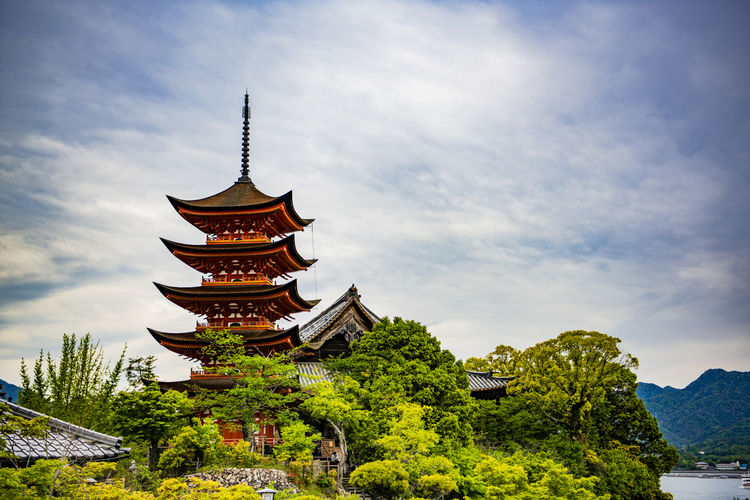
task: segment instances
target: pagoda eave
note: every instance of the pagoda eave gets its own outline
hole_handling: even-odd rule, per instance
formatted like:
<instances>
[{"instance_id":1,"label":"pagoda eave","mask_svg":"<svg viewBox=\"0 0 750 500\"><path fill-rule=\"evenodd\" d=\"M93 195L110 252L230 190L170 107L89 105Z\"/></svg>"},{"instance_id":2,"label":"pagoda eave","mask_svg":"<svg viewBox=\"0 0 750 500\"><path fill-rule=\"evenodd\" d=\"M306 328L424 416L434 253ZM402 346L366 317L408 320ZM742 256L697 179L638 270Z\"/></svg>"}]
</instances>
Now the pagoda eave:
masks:
<instances>
[{"instance_id":1,"label":"pagoda eave","mask_svg":"<svg viewBox=\"0 0 750 500\"><path fill-rule=\"evenodd\" d=\"M286 330L275 330L271 329L257 330L229 330L230 333L242 336L246 354L260 354L267 355L273 352L280 352L303 345L299 335L299 329L297 325ZM206 341L196 337L197 331L178 333L163 332L149 328L149 332L156 341L169 350L178 354L196 361L209 362L209 358L202 353L202 349L208 345Z\"/></svg>"},{"instance_id":2,"label":"pagoda eave","mask_svg":"<svg viewBox=\"0 0 750 500\"><path fill-rule=\"evenodd\" d=\"M221 245L200 245L184 244L161 238L162 242L173 255L194 269L204 273L213 273L219 268L227 268L239 270L252 269L265 274L272 279L279 276L284 276L296 271L305 270L315 263L318 259L305 259L297 252L294 235L290 235L284 239L270 243L250 244L244 243ZM232 266L226 266L227 261Z\"/></svg>"}]
</instances>

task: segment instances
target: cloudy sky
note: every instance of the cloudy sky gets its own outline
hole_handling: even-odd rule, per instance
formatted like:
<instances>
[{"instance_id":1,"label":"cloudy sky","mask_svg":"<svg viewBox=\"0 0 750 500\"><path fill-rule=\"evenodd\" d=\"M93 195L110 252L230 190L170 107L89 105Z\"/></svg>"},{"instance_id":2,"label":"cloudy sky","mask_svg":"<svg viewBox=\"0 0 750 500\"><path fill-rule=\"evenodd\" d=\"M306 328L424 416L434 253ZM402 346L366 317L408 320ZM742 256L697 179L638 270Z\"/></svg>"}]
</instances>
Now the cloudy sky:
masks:
<instances>
[{"instance_id":1,"label":"cloudy sky","mask_svg":"<svg viewBox=\"0 0 750 500\"><path fill-rule=\"evenodd\" d=\"M641 360L640 380L681 388L709 368L750 369L750 2L573 2L369 1L326 0L306 2L0 2L0 378L17 383L20 357L33 358L41 348L58 351L63 332L93 333L113 360L126 342L129 356L158 354L161 379L186 379L190 364L160 347L145 330L189 331L197 318L164 299L150 282L193 287L201 277L167 252L158 237L199 244L203 236L174 212L164 195L195 199L227 189L239 175L242 101L246 87L251 95L251 176L261 191L277 196L293 188L296 211L317 222L297 238L302 255L319 258L316 268L297 276L303 296L322 299L323 308L355 282L365 303L379 314L419 320L460 358L484 355L500 343L524 348L572 329L598 330L621 338L623 348Z\"/></svg>"}]
</instances>

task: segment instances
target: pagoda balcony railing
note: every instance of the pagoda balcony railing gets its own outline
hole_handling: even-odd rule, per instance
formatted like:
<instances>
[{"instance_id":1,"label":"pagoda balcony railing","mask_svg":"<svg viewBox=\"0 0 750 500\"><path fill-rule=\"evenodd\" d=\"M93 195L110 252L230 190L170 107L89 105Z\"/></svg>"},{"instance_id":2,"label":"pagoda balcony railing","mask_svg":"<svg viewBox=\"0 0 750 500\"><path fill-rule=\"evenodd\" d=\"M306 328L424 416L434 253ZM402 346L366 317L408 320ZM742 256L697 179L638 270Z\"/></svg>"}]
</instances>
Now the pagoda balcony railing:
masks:
<instances>
[{"instance_id":1,"label":"pagoda balcony railing","mask_svg":"<svg viewBox=\"0 0 750 500\"><path fill-rule=\"evenodd\" d=\"M274 324L264 318L239 320L234 320L231 318L228 319L228 325L218 322L214 322L196 321L196 330L200 331L208 329L229 329L227 330L253 328L262 329L277 329Z\"/></svg>"},{"instance_id":2,"label":"pagoda balcony railing","mask_svg":"<svg viewBox=\"0 0 750 500\"><path fill-rule=\"evenodd\" d=\"M229 275L224 275L215 277L211 276L206 276L202 277L202 286L223 285L229 284L232 285L243 285L252 284L273 285L272 281L266 275L260 274L256 274L252 275L245 275L240 277Z\"/></svg>"},{"instance_id":3,"label":"pagoda balcony railing","mask_svg":"<svg viewBox=\"0 0 750 500\"><path fill-rule=\"evenodd\" d=\"M270 243L271 239L266 234L260 233L241 233L237 234L208 235L206 239L206 244L221 244L244 243Z\"/></svg>"}]
</instances>

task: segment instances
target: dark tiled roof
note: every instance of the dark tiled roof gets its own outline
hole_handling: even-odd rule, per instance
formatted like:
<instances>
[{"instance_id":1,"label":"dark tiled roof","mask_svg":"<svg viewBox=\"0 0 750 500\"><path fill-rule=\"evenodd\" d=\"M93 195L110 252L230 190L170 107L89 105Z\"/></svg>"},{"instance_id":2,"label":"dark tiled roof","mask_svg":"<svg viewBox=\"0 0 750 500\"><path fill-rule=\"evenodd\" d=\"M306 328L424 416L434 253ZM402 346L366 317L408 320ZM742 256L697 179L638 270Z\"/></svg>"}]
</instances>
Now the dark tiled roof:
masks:
<instances>
[{"instance_id":1,"label":"dark tiled roof","mask_svg":"<svg viewBox=\"0 0 750 500\"><path fill-rule=\"evenodd\" d=\"M507 383L514 377L493 377L491 372L477 372L467 371L469 383L469 391L474 392L486 391L506 388ZM321 362L301 362L296 364L300 384L303 388L318 382L331 382L332 378Z\"/></svg>"},{"instance_id":2,"label":"dark tiled roof","mask_svg":"<svg viewBox=\"0 0 750 500\"><path fill-rule=\"evenodd\" d=\"M341 312L345 310L348 305L355 302L367 316L369 316L373 324L379 321L379 317L360 302L358 293L356 288L353 284L348 291L335 301L333 304L313 319L300 328L300 338L303 342L307 342L314 338L336 319Z\"/></svg>"},{"instance_id":3,"label":"dark tiled roof","mask_svg":"<svg viewBox=\"0 0 750 500\"><path fill-rule=\"evenodd\" d=\"M74 462L97 461L119 459L129 455L130 448L121 448L122 438L106 435L53 418L49 418L49 432L46 438L34 438L11 434L6 438L8 451L17 457L16 462L20 465L26 465L43 458L47 459L64 458ZM0 403L6 404L14 415L27 419L31 419L45 415L1 399Z\"/></svg>"},{"instance_id":4,"label":"dark tiled roof","mask_svg":"<svg viewBox=\"0 0 750 500\"><path fill-rule=\"evenodd\" d=\"M299 375L299 381L302 388L306 387L319 382L333 382L329 373L320 362L300 362L296 364L296 368Z\"/></svg>"},{"instance_id":5,"label":"dark tiled roof","mask_svg":"<svg viewBox=\"0 0 750 500\"><path fill-rule=\"evenodd\" d=\"M511 380L513 380L513 377L494 377L492 371L484 372L467 371L467 375L469 380L469 388L471 392L486 391L500 389L504 389Z\"/></svg>"}]
</instances>

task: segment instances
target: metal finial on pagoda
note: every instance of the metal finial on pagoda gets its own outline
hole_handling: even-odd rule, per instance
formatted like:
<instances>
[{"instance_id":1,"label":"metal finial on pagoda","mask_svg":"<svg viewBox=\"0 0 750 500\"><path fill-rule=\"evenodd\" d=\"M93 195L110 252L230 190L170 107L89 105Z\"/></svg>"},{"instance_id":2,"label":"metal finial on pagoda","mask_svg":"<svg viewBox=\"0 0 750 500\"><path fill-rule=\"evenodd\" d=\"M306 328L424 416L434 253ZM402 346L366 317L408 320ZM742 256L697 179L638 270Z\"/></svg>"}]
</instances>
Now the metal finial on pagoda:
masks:
<instances>
[{"instance_id":1,"label":"metal finial on pagoda","mask_svg":"<svg viewBox=\"0 0 750 500\"><path fill-rule=\"evenodd\" d=\"M239 177L237 182L251 182L249 175L249 123L250 117L249 96L247 90L244 97L243 118L243 128L242 149L241 176Z\"/></svg>"}]
</instances>

